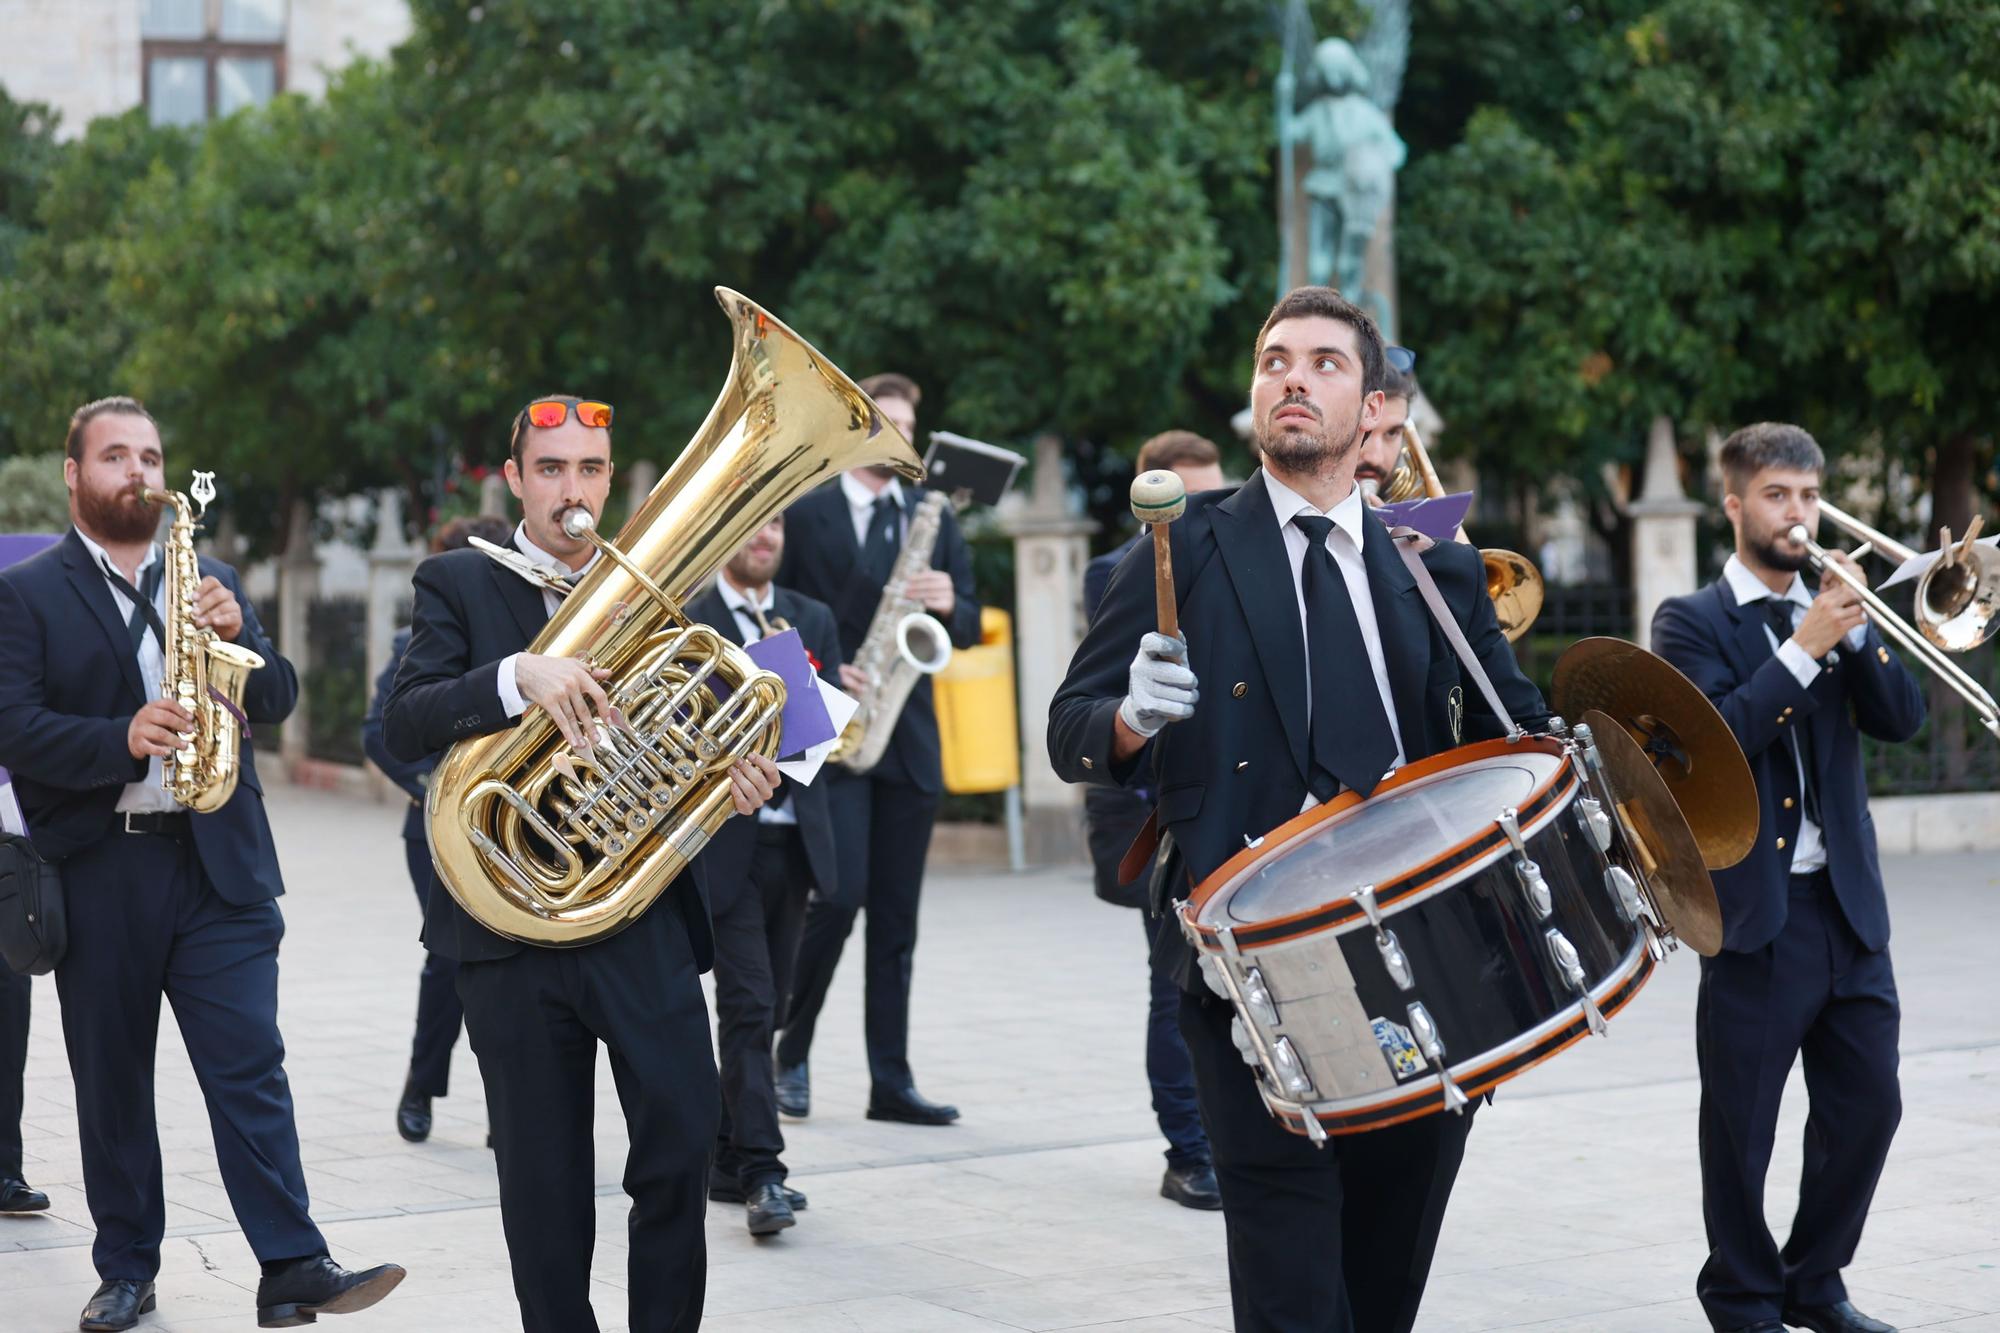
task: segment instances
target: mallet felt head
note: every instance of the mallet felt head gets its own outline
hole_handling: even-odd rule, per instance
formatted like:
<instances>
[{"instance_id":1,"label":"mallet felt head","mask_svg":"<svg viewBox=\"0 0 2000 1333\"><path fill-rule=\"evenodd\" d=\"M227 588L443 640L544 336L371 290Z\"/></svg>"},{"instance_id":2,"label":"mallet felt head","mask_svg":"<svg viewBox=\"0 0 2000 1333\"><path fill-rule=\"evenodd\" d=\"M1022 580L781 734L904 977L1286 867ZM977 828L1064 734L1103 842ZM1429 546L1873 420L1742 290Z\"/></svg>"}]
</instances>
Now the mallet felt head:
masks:
<instances>
[{"instance_id":1,"label":"mallet felt head","mask_svg":"<svg viewBox=\"0 0 2000 1333\"><path fill-rule=\"evenodd\" d=\"M1186 490L1181 478L1172 470L1156 469L1141 474L1135 478L1130 491L1131 512L1139 522L1150 525L1170 523L1184 515L1186 507Z\"/></svg>"}]
</instances>

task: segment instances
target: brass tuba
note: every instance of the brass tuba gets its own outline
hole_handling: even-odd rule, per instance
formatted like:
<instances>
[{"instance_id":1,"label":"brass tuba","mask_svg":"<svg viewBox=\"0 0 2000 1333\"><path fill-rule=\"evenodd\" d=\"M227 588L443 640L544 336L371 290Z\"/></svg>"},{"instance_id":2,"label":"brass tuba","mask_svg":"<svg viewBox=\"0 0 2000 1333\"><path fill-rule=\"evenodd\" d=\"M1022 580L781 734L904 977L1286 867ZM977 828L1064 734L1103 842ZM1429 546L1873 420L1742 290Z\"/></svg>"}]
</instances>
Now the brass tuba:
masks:
<instances>
[{"instance_id":1,"label":"brass tuba","mask_svg":"<svg viewBox=\"0 0 2000 1333\"><path fill-rule=\"evenodd\" d=\"M175 516L162 554L164 595L162 697L180 703L196 720L186 743L163 763L163 788L179 804L200 814L216 811L229 801L239 781L242 741L247 732L242 703L249 673L266 665L261 655L220 638L214 631L193 623L201 576L193 539L201 517L215 495L214 472L196 472L188 495L136 485L137 496L143 503L172 506Z\"/></svg>"},{"instance_id":2,"label":"brass tuba","mask_svg":"<svg viewBox=\"0 0 2000 1333\"><path fill-rule=\"evenodd\" d=\"M571 591L526 651L584 659L611 672L605 683L613 720L592 720L596 744L587 753L571 750L546 714L536 709L510 730L462 741L446 752L427 788L428 837L439 877L458 904L484 926L506 937L543 946L577 946L614 934L646 911L732 812L728 767L747 753L777 754L784 685L719 632L688 620L680 605L756 530L811 487L853 467L888 466L915 482L924 474L913 448L848 377L768 312L733 290L715 289L733 328L734 348L728 377L705 422L613 542L602 538L581 509L565 518L566 531L590 540L604 555Z\"/></svg>"}]
</instances>

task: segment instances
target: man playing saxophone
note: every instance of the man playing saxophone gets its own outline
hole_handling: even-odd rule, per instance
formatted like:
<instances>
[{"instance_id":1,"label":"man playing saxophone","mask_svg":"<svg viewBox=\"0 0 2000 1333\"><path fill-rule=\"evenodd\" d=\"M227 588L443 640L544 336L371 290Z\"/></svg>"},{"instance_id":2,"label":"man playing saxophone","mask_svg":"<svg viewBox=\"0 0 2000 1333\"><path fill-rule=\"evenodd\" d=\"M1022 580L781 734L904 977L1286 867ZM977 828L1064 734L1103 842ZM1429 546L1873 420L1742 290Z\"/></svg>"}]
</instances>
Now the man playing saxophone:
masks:
<instances>
[{"instance_id":1,"label":"man playing saxophone","mask_svg":"<svg viewBox=\"0 0 2000 1333\"><path fill-rule=\"evenodd\" d=\"M524 1329L531 1333L585 1333L598 1327L589 1297L595 1225L594 1082L599 1044L607 1048L631 1140L623 1182L630 1197L629 1327L637 1333L695 1329L702 1320L706 1271L704 1218L708 1155L718 1128L719 1090L700 975L713 960L713 937L699 861L633 922L613 935L567 948L525 944L485 928L439 883L427 897L425 947L457 962L456 985L483 1079L498 1169L502 1218ZM556 610L558 592L473 548L434 555L415 572L411 639L383 713L383 737L392 756L412 763L463 740L515 728L537 707L549 715L575 752L588 752L597 725L611 716L601 670L575 659L525 652ZM601 516L612 478L610 405L563 394L530 401L514 419L504 473L524 512L511 546L519 562L571 582L603 556L562 525L573 509ZM754 754L732 768L732 800L738 814L753 814L776 789L776 766Z\"/></svg>"},{"instance_id":2,"label":"man playing saxophone","mask_svg":"<svg viewBox=\"0 0 2000 1333\"><path fill-rule=\"evenodd\" d=\"M165 492L162 445L153 419L135 399L114 396L79 407L70 424L64 467L74 528L53 548L0 574L0 766L12 771L38 854L62 865L70 940L55 975L77 1102L86 1196L97 1231L92 1256L102 1282L80 1317L81 1330L128 1329L153 1308L166 1210L152 1086L161 995L170 1000L214 1128L217 1170L263 1274L255 1298L262 1327L290 1327L375 1304L404 1276L394 1264L351 1273L333 1262L311 1217L276 1015L281 879L251 750L237 752L234 791L209 813L182 807L164 784L186 753L227 753L166 690L180 687L164 644L206 641L206 631L263 659L241 686L240 716L204 709L247 727L282 722L297 701L296 675L266 637L228 565L193 557L191 528L178 528L165 551L152 542L162 513L141 491Z\"/></svg>"},{"instance_id":3,"label":"man playing saxophone","mask_svg":"<svg viewBox=\"0 0 2000 1333\"><path fill-rule=\"evenodd\" d=\"M918 905L930 836L943 786L939 736L928 677L916 681L899 715L877 715L869 724L892 728L883 757L863 774L828 768L828 797L838 837L839 881L833 893L813 899L797 958L792 998L777 1049L777 1104L787 1115L806 1116L810 1106L807 1061L814 1030L843 947L858 914L866 908L865 1035L871 1078L868 1117L926 1125L943 1125L958 1118L957 1108L930 1101L917 1092L908 1057L908 1017ZM919 498L885 469L854 469L796 503L788 514L786 546L776 582L834 608L843 656L851 665L867 640L910 533L917 531ZM980 612L974 593L970 553L948 504L936 513L935 544L922 568L902 582L902 593L943 622L952 645L967 648L979 640ZM877 374L859 384L906 438L914 439L920 389L902 374ZM849 679L847 687L865 692L883 683Z\"/></svg>"}]
</instances>

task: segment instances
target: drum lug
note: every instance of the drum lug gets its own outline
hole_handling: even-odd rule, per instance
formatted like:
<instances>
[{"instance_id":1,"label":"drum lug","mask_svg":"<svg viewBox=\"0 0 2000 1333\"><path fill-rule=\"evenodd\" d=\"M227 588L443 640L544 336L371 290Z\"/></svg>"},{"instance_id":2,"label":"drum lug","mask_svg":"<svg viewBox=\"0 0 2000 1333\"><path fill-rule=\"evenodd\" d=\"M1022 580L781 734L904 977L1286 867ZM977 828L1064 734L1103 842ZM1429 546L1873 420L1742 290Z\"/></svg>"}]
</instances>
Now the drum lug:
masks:
<instances>
[{"instance_id":1,"label":"drum lug","mask_svg":"<svg viewBox=\"0 0 2000 1333\"><path fill-rule=\"evenodd\" d=\"M1577 803L1577 817L1579 823L1592 839L1600 852L1608 852L1611 846L1613 833L1610 817L1604 812L1601 802L1590 796L1581 796Z\"/></svg>"},{"instance_id":2,"label":"drum lug","mask_svg":"<svg viewBox=\"0 0 2000 1333\"><path fill-rule=\"evenodd\" d=\"M1445 1108L1453 1113L1462 1115L1469 1103L1467 1098L1451 1076L1445 1061L1445 1046L1433 1020L1422 1002L1412 1002L1406 1010L1410 1028L1420 1050L1437 1069Z\"/></svg>"},{"instance_id":3,"label":"drum lug","mask_svg":"<svg viewBox=\"0 0 2000 1333\"><path fill-rule=\"evenodd\" d=\"M1225 1000L1231 999L1231 993L1221 974L1223 965L1211 955L1198 955L1198 968L1205 983L1214 994Z\"/></svg>"},{"instance_id":4,"label":"drum lug","mask_svg":"<svg viewBox=\"0 0 2000 1333\"><path fill-rule=\"evenodd\" d=\"M1538 863L1526 855L1525 843L1520 832L1517 809L1510 807L1501 812L1498 823L1515 853L1514 870L1521 885L1539 919L1546 920L1552 915L1552 896Z\"/></svg>"},{"instance_id":5,"label":"drum lug","mask_svg":"<svg viewBox=\"0 0 2000 1333\"><path fill-rule=\"evenodd\" d=\"M1637 883L1631 874L1622 867L1610 864L1605 871L1606 886L1611 889L1625 919L1636 925L1639 921L1644 907Z\"/></svg>"},{"instance_id":6,"label":"drum lug","mask_svg":"<svg viewBox=\"0 0 2000 1333\"><path fill-rule=\"evenodd\" d=\"M1243 1020L1240 1015L1232 1015L1230 1025L1230 1034L1231 1040L1245 1064L1255 1067L1260 1061L1255 1045Z\"/></svg>"},{"instance_id":7,"label":"drum lug","mask_svg":"<svg viewBox=\"0 0 2000 1333\"><path fill-rule=\"evenodd\" d=\"M1278 1024L1278 1017L1276 1009L1260 970L1252 966L1243 979L1243 1001L1252 1021L1265 1030L1275 1029Z\"/></svg>"},{"instance_id":8,"label":"drum lug","mask_svg":"<svg viewBox=\"0 0 2000 1333\"><path fill-rule=\"evenodd\" d=\"M1413 971L1406 955L1392 929L1376 934L1375 943L1386 969L1399 989L1410 992L1414 987Z\"/></svg>"},{"instance_id":9,"label":"drum lug","mask_svg":"<svg viewBox=\"0 0 2000 1333\"><path fill-rule=\"evenodd\" d=\"M1608 1034L1608 1025L1589 992L1584 972L1575 947L1558 929L1550 928L1545 935L1552 957L1569 987L1579 995L1589 1029L1593 1035L1603 1036Z\"/></svg>"},{"instance_id":10,"label":"drum lug","mask_svg":"<svg viewBox=\"0 0 2000 1333\"><path fill-rule=\"evenodd\" d=\"M1273 1072L1280 1091L1290 1098L1302 1100L1311 1096L1315 1090L1311 1079L1307 1076L1292 1044L1288 1037L1278 1037L1271 1047Z\"/></svg>"}]
</instances>

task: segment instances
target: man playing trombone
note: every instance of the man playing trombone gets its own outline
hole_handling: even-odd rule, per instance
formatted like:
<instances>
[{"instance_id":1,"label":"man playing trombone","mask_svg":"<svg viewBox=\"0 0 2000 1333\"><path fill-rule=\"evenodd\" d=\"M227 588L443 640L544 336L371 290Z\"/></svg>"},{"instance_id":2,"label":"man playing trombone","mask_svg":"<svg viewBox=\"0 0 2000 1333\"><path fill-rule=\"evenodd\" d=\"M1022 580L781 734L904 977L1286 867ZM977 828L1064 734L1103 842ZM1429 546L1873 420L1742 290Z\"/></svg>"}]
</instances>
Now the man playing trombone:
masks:
<instances>
[{"instance_id":1,"label":"man playing trombone","mask_svg":"<svg viewBox=\"0 0 2000 1333\"><path fill-rule=\"evenodd\" d=\"M1787 1324L1828 1333L1894 1333L1849 1303L1840 1274L1852 1258L1901 1112L1897 1080L1899 1003L1887 948L1889 924L1859 738L1908 741L1926 717L1923 692L1868 619L1860 570L1848 556L1825 552L1849 577L1828 573L1816 595L1799 575L1816 553L1792 531L1816 529L1824 454L1806 430L1762 422L1734 432L1721 449L1725 511L1735 530L1735 550L1715 584L1662 604L1653 623L1653 649L1701 686L1726 719L1751 764L1761 804L1758 842L1743 862L1712 874L1726 929L1722 952L1702 962L1695 1037L1702 1088L1699 1123L1704 1219L1711 1250L1696 1286L1715 1329L1781 1333ZM1801 1056L1810 1102L1798 1212L1782 1249L1764 1222L1764 1187L1785 1079Z\"/></svg>"}]
</instances>

